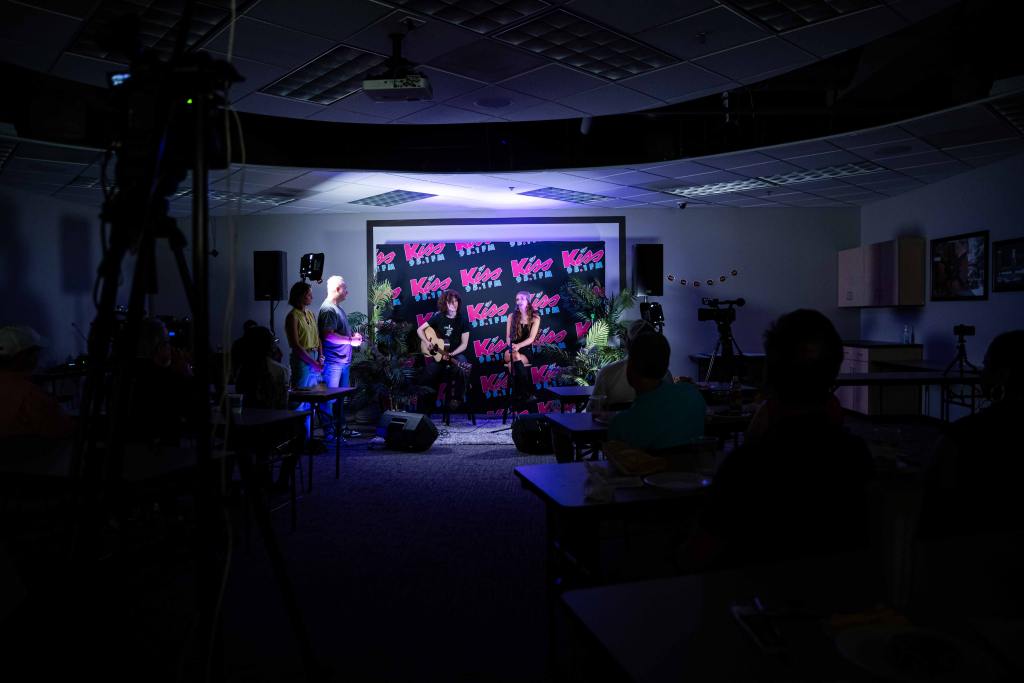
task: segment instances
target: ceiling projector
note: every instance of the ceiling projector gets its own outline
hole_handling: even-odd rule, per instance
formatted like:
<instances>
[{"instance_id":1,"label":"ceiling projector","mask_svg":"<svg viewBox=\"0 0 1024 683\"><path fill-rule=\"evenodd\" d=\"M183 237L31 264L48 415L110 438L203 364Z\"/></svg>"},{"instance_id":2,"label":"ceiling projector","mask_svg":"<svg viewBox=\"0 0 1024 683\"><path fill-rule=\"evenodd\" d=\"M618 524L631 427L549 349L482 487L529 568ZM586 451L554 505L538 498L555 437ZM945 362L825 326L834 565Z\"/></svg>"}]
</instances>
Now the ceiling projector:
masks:
<instances>
[{"instance_id":1,"label":"ceiling projector","mask_svg":"<svg viewBox=\"0 0 1024 683\"><path fill-rule=\"evenodd\" d=\"M432 90L429 80L424 76L416 74L409 74L398 77L382 77L363 80L362 87L365 93L373 100L383 102L432 100Z\"/></svg>"}]
</instances>

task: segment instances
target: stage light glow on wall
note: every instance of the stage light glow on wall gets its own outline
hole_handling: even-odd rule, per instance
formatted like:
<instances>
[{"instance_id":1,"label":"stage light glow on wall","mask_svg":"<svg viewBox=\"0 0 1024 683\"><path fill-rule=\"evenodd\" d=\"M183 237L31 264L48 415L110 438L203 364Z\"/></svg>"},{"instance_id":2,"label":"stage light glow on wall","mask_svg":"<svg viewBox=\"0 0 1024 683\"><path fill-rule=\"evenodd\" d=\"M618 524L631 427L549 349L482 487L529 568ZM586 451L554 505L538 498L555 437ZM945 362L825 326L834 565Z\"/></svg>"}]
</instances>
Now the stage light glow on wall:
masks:
<instances>
[{"instance_id":1,"label":"stage light glow on wall","mask_svg":"<svg viewBox=\"0 0 1024 683\"><path fill-rule=\"evenodd\" d=\"M437 310L437 300L444 291L453 290L462 296L462 308L470 327L470 343L464 355L473 363L472 384L481 401L481 412L500 412L506 405L510 386L504 362L506 321L514 306L515 293L522 290L530 292L542 322L536 344L552 344L574 355L591 324L575 320L561 303L560 289L570 277L577 276L596 281L604 288L606 263L605 241L501 241L393 243L376 245L376 277L390 281L394 289L394 317L418 327ZM554 383L557 368L537 361L531 369L535 392ZM551 405L538 400L538 410L551 410Z\"/></svg>"}]
</instances>

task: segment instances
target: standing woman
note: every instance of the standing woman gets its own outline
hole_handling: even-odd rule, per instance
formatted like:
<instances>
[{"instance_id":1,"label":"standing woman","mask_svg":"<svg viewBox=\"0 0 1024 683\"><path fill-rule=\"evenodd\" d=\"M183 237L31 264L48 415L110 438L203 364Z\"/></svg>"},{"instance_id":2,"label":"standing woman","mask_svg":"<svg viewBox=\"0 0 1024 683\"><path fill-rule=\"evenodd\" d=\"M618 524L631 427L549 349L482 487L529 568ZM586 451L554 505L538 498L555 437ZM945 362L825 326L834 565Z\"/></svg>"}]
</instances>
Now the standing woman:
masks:
<instances>
[{"instance_id":1,"label":"standing woman","mask_svg":"<svg viewBox=\"0 0 1024 683\"><path fill-rule=\"evenodd\" d=\"M323 368L322 347L318 332L316 316L308 308L313 298L311 285L303 281L295 283L291 288L288 301L292 308L286 316L285 321L287 339L291 349L290 364L293 388L300 389L316 385L319 381Z\"/></svg>"},{"instance_id":2,"label":"standing woman","mask_svg":"<svg viewBox=\"0 0 1024 683\"><path fill-rule=\"evenodd\" d=\"M531 385L530 372L532 345L536 339L540 326L540 317L531 304L532 297L529 292L521 291L516 294L514 312L507 318L506 340L510 348L505 357L511 365L510 372L512 384L512 401L521 405L529 398ZM514 410L520 406L514 405Z\"/></svg>"}]
</instances>

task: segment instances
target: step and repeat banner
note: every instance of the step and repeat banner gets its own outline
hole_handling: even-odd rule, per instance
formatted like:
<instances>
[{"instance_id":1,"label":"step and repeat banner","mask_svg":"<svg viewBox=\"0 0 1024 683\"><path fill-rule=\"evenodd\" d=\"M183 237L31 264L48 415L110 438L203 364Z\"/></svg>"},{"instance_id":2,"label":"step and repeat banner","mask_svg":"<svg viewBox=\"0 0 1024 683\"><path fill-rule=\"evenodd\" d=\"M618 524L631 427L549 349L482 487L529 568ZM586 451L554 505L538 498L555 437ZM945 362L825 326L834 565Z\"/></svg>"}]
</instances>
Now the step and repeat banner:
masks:
<instances>
[{"instance_id":1,"label":"step and repeat banner","mask_svg":"<svg viewBox=\"0 0 1024 683\"><path fill-rule=\"evenodd\" d=\"M464 354L473 364L470 399L476 401L479 413L500 413L507 404L510 382L504 361L506 321L513 310L516 292L527 291L532 295L533 304L542 319L536 344L554 344L574 356L591 323L577 321L562 304L560 291L569 278L575 276L597 281L604 289L606 260L604 241L437 242L376 245L376 277L390 281L393 288L394 318L418 327L437 311L437 299L446 291L456 291L462 298L462 313L470 327L470 343ZM535 391L554 383L557 368L537 360L531 370ZM550 402L537 401L536 411L547 412L553 408Z\"/></svg>"}]
</instances>

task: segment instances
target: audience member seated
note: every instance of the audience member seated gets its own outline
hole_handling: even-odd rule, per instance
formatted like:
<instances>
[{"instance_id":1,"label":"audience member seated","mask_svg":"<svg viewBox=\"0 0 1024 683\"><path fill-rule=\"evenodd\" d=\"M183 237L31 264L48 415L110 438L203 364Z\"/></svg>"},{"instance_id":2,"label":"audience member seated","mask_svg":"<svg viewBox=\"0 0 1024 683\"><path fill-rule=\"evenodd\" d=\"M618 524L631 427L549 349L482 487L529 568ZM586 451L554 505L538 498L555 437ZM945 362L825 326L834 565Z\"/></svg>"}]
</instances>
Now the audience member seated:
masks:
<instances>
[{"instance_id":1,"label":"audience member seated","mask_svg":"<svg viewBox=\"0 0 1024 683\"><path fill-rule=\"evenodd\" d=\"M282 409L288 409L288 389L290 382L290 368L273 359L275 344L274 336L267 327L256 326L248 331L238 361L238 375L236 381L236 390L243 395L243 407ZM304 426L295 433L282 434L282 441L291 441L287 449L295 456L283 459L278 479L275 490L286 490L293 475L304 430Z\"/></svg>"},{"instance_id":2,"label":"audience member seated","mask_svg":"<svg viewBox=\"0 0 1024 683\"><path fill-rule=\"evenodd\" d=\"M603 410L619 410L627 407L636 399L636 392L627 380L627 357L607 365L600 369L596 377L592 396L603 396ZM636 320L629 326L625 341L625 347L628 355L633 341L642 334L657 334L655 327L649 322L642 320ZM667 370L663 381L670 383L674 380Z\"/></svg>"},{"instance_id":3,"label":"audience member seated","mask_svg":"<svg viewBox=\"0 0 1024 683\"><path fill-rule=\"evenodd\" d=\"M670 357L670 347L666 338L658 332L638 335L631 345L626 367L627 381L636 393L636 398L628 409L615 416L609 424L608 441L620 441L632 447L650 452L686 445L703 435L706 403L695 385L688 383L674 383L666 380Z\"/></svg>"},{"instance_id":4,"label":"audience member seated","mask_svg":"<svg viewBox=\"0 0 1024 683\"><path fill-rule=\"evenodd\" d=\"M229 377L233 383L236 379L240 365L241 359L244 353L244 346L248 339L248 333L259 325L256 321L249 319L244 322L242 326L242 335L232 343L230 354L231 354L231 368Z\"/></svg>"},{"instance_id":5,"label":"audience member seated","mask_svg":"<svg viewBox=\"0 0 1024 683\"><path fill-rule=\"evenodd\" d=\"M130 374L125 385L128 390L124 405L129 418L126 428L129 438L138 441L178 444L183 436L193 434L197 418L197 401L201 395L197 390L187 357L183 352L171 346L166 326L158 318L146 318L140 321L134 362L124 370Z\"/></svg>"},{"instance_id":6,"label":"audience member seated","mask_svg":"<svg viewBox=\"0 0 1024 683\"><path fill-rule=\"evenodd\" d=\"M40 337L33 329L23 326L7 326L0 329L0 438L41 437L51 439L59 439L71 437L74 428L72 419L62 411L56 400L32 382L32 373L36 368L43 343Z\"/></svg>"},{"instance_id":7,"label":"audience member seated","mask_svg":"<svg viewBox=\"0 0 1024 683\"><path fill-rule=\"evenodd\" d=\"M782 316L765 331L766 385L778 408L757 439L744 444L727 456L715 476L695 534L681 550L682 569L689 571L762 562L861 547L868 541L867 487L874 470L867 444L838 425L829 410L834 381L843 358L841 340L832 323L818 311L801 309Z\"/></svg>"},{"instance_id":8,"label":"audience member seated","mask_svg":"<svg viewBox=\"0 0 1024 683\"><path fill-rule=\"evenodd\" d=\"M1024 329L999 334L990 344L984 358L982 374L983 389L991 404L981 411L962 418L950 425L937 447L933 462L927 473L919 532L923 539L1020 530L1020 519L1024 510L1019 495L1024 469L1020 453L1021 426L1024 421Z\"/></svg>"}]
</instances>

